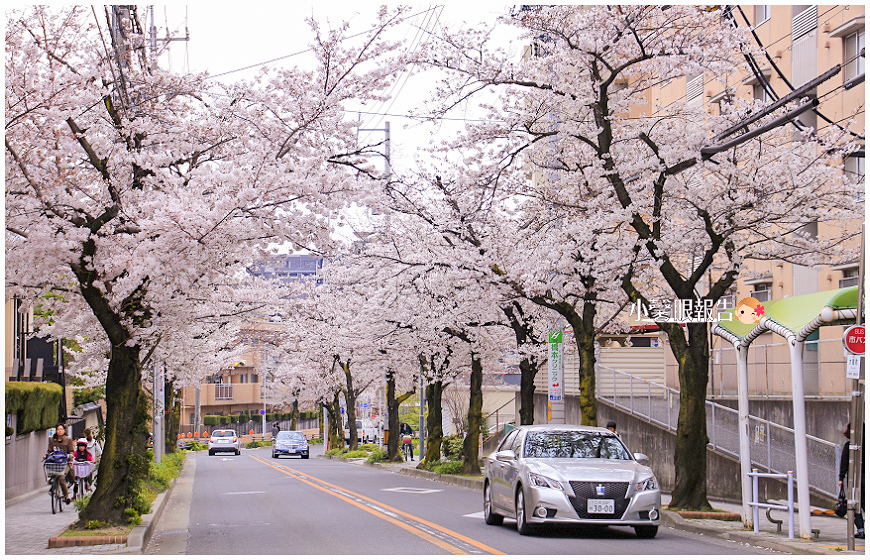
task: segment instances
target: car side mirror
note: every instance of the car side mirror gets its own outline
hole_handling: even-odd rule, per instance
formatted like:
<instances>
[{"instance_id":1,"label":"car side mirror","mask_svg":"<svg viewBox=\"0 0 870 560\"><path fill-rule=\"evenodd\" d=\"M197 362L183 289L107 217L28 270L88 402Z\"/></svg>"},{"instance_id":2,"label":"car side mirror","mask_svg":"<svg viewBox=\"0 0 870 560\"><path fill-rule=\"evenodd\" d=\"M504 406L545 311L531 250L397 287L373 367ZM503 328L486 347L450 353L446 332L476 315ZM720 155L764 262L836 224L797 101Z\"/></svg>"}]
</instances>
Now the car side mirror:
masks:
<instances>
[{"instance_id":1,"label":"car side mirror","mask_svg":"<svg viewBox=\"0 0 870 560\"><path fill-rule=\"evenodd\" d=\"M516 459L515 453L511 450L504 450L497 452L494 456L496 460L503 461L512 461Z\"/></svg>"},{"instance_id":2,"label":"car side mirror","mask_svg":"<svg viewBox=\"0 0 870 560\"><path fill-rule=\"evenodd\" d=\"M642 453L633 453L634 457L637 462L646 465L649 460L648 456Z\"/></svg>"}]
</instances>

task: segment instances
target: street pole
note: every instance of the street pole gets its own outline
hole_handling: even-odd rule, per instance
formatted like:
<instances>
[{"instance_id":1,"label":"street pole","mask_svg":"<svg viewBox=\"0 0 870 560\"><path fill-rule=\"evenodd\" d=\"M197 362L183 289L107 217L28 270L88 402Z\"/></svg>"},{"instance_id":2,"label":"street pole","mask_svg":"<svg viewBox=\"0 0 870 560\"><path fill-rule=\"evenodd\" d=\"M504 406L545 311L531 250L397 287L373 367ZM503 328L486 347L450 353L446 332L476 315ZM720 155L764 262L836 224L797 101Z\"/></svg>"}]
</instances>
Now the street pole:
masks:
<instances>
[{"instance_id":1,"label":"street pole","mask_svg":"<svg viewBox=\"0 0 870 560\"><path fill-rule=\"evenodd\" d=\"M423 380L423 375L420 375L420 395L419 418L419 456L422 461L424 454L424 442L425 432L424 413L423 409L425 398Z\"/></svg>"},{"instance_id":2,"label":"street pole","mask_svg":"<svg viewBox=\"0 0 870 560\"><path fill-rule=\"evenodd\" d=\"M861 506L861 482L860 478L864 476L863 469L863 442L864 420L863 416L864 406L861 373L864 369L864 357L860 356L859 379L852 379L851 418L848 476L849 489L847 493L847 550L855 551L854 522L855 516ZM858 290L856 309L856 325L863 325L863 291L865 260L864 252L865 246L865 230L862 224Z\"/></svg>"}]
</instances>

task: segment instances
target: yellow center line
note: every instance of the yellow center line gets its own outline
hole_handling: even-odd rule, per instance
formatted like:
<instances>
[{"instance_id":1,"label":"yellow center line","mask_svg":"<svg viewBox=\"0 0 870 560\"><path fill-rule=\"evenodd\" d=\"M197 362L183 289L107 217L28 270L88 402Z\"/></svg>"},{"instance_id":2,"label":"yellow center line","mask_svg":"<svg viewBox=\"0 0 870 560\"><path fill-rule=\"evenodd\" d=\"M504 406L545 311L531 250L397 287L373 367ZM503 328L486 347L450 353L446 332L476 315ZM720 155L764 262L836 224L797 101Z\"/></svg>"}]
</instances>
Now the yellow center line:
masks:
<instances>
[{"instance_id":1,"label":"yellow center line","mask_svg":"<svg viewBox=\"0 0 870 560\"><path fill-rule=\"evenodd\" d=\"M365 500L378 506L428 526L487 552L498 555L504 555L505 553L446 528L433 523L427 520L417 517L398 509L377 501L373 499L329 483L307 474L282 466L282 468L295 475L302 475L325 485L335 488L352 495ZM273 466L269 463L262 461L266 464Z\"/></svg>"},{"instance_id":2,"label":"yellow center line","mask_svg":"<svg viewBox=\"0 0 870 560\"><path fill-rule=\"evenodd\" d=\"M392 518L365 505L357 502L338 493L317 485L299 476L301 474L306 477L308 476L283 466L276 465L256 457L252 457L256 460L264 464L281 472L292 474L298 480L336 497L373 515L389 522L420 537L453 554L468 554L458 548L416 528L403 523L399 520ZM330 484L312 477L311 478L325 484L357 496L359 496L345 489ZM370 499L373 503L377 503Z\"/></svg>"}]
</instances>

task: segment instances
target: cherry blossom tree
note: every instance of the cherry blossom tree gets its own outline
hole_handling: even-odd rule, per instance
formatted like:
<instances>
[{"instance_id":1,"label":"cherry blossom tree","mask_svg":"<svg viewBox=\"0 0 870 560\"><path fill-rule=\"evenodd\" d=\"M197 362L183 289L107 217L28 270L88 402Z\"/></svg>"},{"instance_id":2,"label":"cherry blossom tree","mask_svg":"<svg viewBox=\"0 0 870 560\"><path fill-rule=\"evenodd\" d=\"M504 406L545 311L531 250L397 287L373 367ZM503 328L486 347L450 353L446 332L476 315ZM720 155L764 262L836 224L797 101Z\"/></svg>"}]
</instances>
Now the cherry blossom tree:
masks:
<instances>
[{"instance_id":1,"label":"cherry blossom tree","mask_svg":"<svg viewBox=\"0 0 870 560\"><path fill-rule=\"evenodd\" d=\"M145 469L146 398L141 389L142 367L160 351L166 358L234 327L236 318L258 312L274 294L262 291L253 298L237 292L240 287L256 284L244 268L267 254L270 242L322 248L330 245L328 218L369 187L374 174L360 159L367 148L356 146L353 122L345 116L345 103L380 99L400 63L383 34L398 16L383 9L369 34L348 43L347 25L323 33L314 21L313 67L264 71L255 82L224 86L201 75L177 76L153 67L130 19L122 19L122 33L110 33L97 10L74 7L56 11L38 7L8 14L6 33L6 292L36 303L47 293L55 293L53 335L69 337L86 332L108 358L105 373L107 412L106 442L99 474L101 482L80 519L127 523L125 508L146 509L138 495L138 481Z\"/></svg>"},{"instance_id":2,"label":"cherry blossom tree","mask_svg":"<svg viewBox=\"0 0 870 560\"><path fill-rule=\"evenodd\" d=\"M498 91L502 100L489 104L488 122L475 124L449 148L468 150L465 160L493 159L502 170L520 163L544 179L501 185L555 210L568 231L580 223L589 232L611 231L612 238L605 243L628 250L612 252L611 265L593 267L595 279L608 270L632 302L648 305L655 298L696 301L705 309L718 301L733 284L746 259L778 259L806 265L851 257L842 242L857 233L848 227L828 238L803 233L807 223L847 224L860 217L853 202L859 187L841 174L836 162L848 148L837 130L798 136L783 127L738 138L728 147L716 139L749 113L759 114L758 127L770 122L789 108L764 114L760 101L736 101L715 112L680 101L667 107L650 106L648 94L662 83L702 72L716 81L740 75L742 54L748 47L742 32L731 27L719 8L707 10L692 6L544 6L523 8L502 21L521 30L533 49L530 57L519 62L488 46L488 33L473 29L442 37L437 53L425 53L420 62L437 66L453 75L438 90L442 112L480 95ZM709 344L706 324L660 322L678 362L681 396L675 457L676 481L671 507L683 509L707 509L706 470L696 459L705 453L707 440L704 408ZM587 237L580 236L563 246L564 254L585 255Z\"/></svg>"}]
</instances>

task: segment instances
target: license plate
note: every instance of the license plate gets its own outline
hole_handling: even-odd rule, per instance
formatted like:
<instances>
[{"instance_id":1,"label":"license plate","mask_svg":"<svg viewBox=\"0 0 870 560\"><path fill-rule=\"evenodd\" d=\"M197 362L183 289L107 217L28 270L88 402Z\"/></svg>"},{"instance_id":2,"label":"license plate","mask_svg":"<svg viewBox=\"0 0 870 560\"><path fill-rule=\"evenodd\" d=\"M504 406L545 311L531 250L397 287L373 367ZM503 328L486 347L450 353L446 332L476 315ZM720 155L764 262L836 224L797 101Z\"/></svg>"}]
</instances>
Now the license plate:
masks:
<instances>
[{"instance_id":1,"label":"license plate","mask_svg":"<svg viewBox=\"0 0 870 560\"><path fill-rule=\"evenodd\" d=\"M587 499L587 513L594 514L613 514L615 511L614 500L610 499Z\"/></svg>"},{"instance_id":2,"label":"license plate","mask_svg":"<svg viewBox=\"0 0 870 560\"><path fill-rule=\"evenodd\" d=\"M219 439L218 438L217 443L229 443L229 439Z\"/></svg>"}]
</instances>

